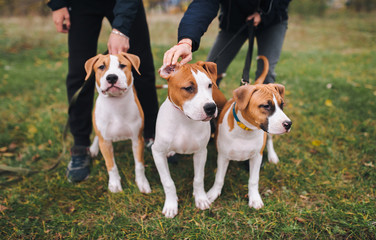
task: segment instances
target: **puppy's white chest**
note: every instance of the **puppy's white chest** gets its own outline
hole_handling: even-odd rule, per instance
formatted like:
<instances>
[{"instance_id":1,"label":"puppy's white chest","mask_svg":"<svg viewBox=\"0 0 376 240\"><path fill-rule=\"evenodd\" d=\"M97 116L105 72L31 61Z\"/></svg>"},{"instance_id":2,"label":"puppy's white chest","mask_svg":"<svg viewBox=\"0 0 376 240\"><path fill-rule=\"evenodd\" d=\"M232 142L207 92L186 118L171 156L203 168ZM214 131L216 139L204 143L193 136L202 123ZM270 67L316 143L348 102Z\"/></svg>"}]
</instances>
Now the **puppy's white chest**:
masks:
<instances>
[{"instance_id":1,"label":"puppy's white chest","mask_svg":"<svg viewBox=\"0 0 376 240\"><path fill-rule=\"evenodd\" d=\"M125 99L110 98L108 99L98 98L96 104L95 112L95 116L96 126L98 130L102 135L105 140L117 141L129 139L135 136L138 132L142 125L142 121L140 113L137 106L134 101L125 101Z\"/></svg>"},{"instance_id":2,"label":"puppy's white chest","mask_svg":"<svg viewBox=\"0 0 376 240\"><path fill-rule=\"evenodd\" d=\"M192 154L206 147L207 144L210 137L210 122L196 121L190 119L177 109L167 100L161 105L157 119L155 148L162 152L171 152L171 151L182 154Z\"/></svg>"},{"instance_id":3,"label":"puppy's white chest","mask_svg":"<svg viewBox=\"0 0 376 240\"><path fill-rule=\"evenodd\" d=\"M219 126L219 132L217 140L218 151L226 155L229 159L234 160L242 161L250 159L261 152L263 146L264 136L264 132L261 130L247 131L236 126L230 132L230 128L227 122L227 117L225 117L226 120L221 124Z\"/></svg>"},{"instance_id":4,"label":"puppy's white chest","mask_svg":"<svg viewBox=\"0 0 376 240\"><path fill-rule=\"evenodd\" d=\"M201 125L199 126L196 125L196 128L188 128L190 129L184 128L180 128L177 135L176 133L171 140L171 149L169 150L182 154L190 154L196 152L202 148L207 144L209 137L209 131L210 133L209 125L205 126L206 124L202 122L196 122Z\"/></svg>"}]
</instances>

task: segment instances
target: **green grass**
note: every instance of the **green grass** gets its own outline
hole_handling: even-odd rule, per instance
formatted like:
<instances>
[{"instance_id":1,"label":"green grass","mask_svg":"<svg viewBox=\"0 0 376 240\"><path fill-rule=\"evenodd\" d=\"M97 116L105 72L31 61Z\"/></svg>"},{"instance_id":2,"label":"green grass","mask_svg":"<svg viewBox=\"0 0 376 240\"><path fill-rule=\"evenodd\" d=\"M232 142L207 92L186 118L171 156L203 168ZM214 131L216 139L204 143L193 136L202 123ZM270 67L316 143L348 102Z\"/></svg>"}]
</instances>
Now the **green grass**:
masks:
<instances>
[{"instance_id":1,"label":"green grass","mask_svg":"<svg viewBox=\"0 0 376 240\"><path fill-rule=\"evenodd\" d=\"M286 86L286 113L294 122L291 133L274 138L275 147L281 161L276 166L265 161L260 172L260 192L266 207L259 210L250 209L247 204L247 186L248 174L241 163L231 162L221 196L214 202L210 210L202 211L195 208L192 193L193 171L191 156L181 156L178 165L169 165L179 197L179 214L173 219L165 219L161 213L164 201L163 189L150 152L145 154L146 172L153 192L148 195L140 194L134 181L134 166L129 142L115 143L115 149L124 192L112 195L107 188L108 178L102 156L94 160L91 177L83 183L72 185L66 181L65 172L69 154L56 170L23 177L19 182L0 186L0 239L57 239L61 238L120 239L124 238L163 239L370 239L376 238L376 170L376 123L375 119L376 105L376 42L374 14L335 13L319 18L302 19L295 16L291 17L283 53L277 67L278 81ZM55 162L62 149L61 137L67 115L65 80L67 68L66 36L54 33L51 19L31 18L1 19L0 28L0 113L0 164L35 169L46 169ZM175 42L177 25L180 16L149 15L149 20L156 70L161 65L163 53ZM228 98L238 85L245 55L244 48L231 65L221 87ZM206 167L205 188L209 189L214 181L216 165L216 149L211 141ZM214 22L204 39L202 47L194 56L195 60L204 60L214 39L217 26ZM18 176L0 171L0 182L15 180ZM105 50L108 25L104 26L99 52ZM166 90L158 90L160 104L166 98ZM161 39L161 29L168 29ZM67 140L68 147L72 142L70 136ZM157 83L165 82L158 77Z\"/></svg>"}]
</instances>

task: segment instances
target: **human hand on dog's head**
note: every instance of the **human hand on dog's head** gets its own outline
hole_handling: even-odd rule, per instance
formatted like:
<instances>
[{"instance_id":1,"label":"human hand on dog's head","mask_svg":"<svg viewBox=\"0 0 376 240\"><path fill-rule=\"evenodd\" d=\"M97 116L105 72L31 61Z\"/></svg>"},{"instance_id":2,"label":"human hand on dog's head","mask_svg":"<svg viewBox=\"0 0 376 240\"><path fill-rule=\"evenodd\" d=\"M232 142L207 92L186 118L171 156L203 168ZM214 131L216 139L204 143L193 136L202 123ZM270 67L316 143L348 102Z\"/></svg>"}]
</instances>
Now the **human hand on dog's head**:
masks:
<instances>
[{"instance_id":1,"label":"human hand on dog's head","mask_svg":"<svg viewBox=\"0 0 376 240\"><path fill-rule=\"evenodd\" d=\"M114 55L119 54L123 52L126 53L129 49L130 47L129 38L123 34L123 35L117 30L115 29L114 28L109 37L107 45L109 53L110 54Z\"/></svg>"},{"instance_id":2,"label":"human hand on dog's head","mask_svg":"<svg viewBox=\"0 0 376 240\"><path fill-rule=\"evenodd\" d=\"M187 63L192 60L192 40L187 38L181 40L178 44L172 47L167 51L165 52L163 61L163 65L168 66L172 65L176 65L178 62L179 58L182 58L180 62L181 66Z\"/></svg>"}]
</instances>

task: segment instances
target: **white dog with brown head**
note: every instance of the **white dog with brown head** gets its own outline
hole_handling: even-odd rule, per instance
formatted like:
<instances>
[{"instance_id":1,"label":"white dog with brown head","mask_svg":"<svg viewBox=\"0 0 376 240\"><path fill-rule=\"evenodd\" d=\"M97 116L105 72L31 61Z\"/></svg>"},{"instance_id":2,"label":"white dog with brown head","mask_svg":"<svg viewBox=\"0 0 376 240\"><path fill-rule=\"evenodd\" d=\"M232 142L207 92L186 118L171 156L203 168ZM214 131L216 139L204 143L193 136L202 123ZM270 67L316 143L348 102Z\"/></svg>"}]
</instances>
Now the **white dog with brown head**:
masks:
<instances>
[{"instance_id":1,"label":"white dog with brown head","mask_svg":"<svg viewBox=\"0 0 376 240\"><path fill-rule=\"evenodd\" d=\"M269 162L278 163L278 157L274 149L271 135L268 139L268 134L283 134L290 131L292 123L283 111L285 86L278 84L257 84L255 85L245 85L238 88L233 92L233 98L228 101L225 106L219 117L216 137L216 141L218 153L217 164L217 170L214 184L207 194L210 201L213 202L221 193L224 182L225 176L230 160L241 161L249 160L249 169L250 173L248 187L249 206L258 209L264 206L258 190L259 174L262 158L262 154L265 146L267 143ZM267 71L264 74L260 77L266 77ZM259 79L255 83L264 81Z\"/></svg>"},{"instance_id":2,"label":"white dog with brown head","mask_svg":"<svg viewBox=\"0 0 376 240\"><path fill-rule=\"evenodd\" d=\"M132 67L139 73L140 60L136 55L125 53L114 55L104 55L100 54L86 61L85 67L87 74L86 81L94 70L95 74L96 86L98 93L93 114L93 124L96 136L90 149L91 154L94 156L98 154L98 144L106 163L107 170L109 174L109 183L108 187L111 192L117 192L122 191L121 180L115 160L112 142L120 141L130 139L132 142L132 148L135 164L135 177L137 185L140 191L144 193L150 193L151 191L149 183L145 175L143 154L144 150L143 128L144 126L144 114L136 94L133 82Z\"/></svg>"},{"instance_id":3,"label":"white dog with brown head","mask_svg":"<svg viewBox=\"0 0 376 240\"><path fill-rule=\"evenodd\" d=\"M168 97L160 107L157 119L156 128L156 137L152 149L154 160L159 173L166 197L162 213L169 218L173 218L178 212L178 206L176 189L168 168L167 156L177 153L182 154L193 154L194 166L194 171L193 194L195 198L196 207L203 210L210 207L210 202L204 189L204 170L207 154L207 145L210 138L210 120L216 117L218 113L217 104L221 105L225 103L225 99L216 86L215 82L217 73L216 64L208 62L198 62L195 64L187 64L180 66L165 66L160 69L160 76L168 80Z\"/></svg>"}]
</instances>

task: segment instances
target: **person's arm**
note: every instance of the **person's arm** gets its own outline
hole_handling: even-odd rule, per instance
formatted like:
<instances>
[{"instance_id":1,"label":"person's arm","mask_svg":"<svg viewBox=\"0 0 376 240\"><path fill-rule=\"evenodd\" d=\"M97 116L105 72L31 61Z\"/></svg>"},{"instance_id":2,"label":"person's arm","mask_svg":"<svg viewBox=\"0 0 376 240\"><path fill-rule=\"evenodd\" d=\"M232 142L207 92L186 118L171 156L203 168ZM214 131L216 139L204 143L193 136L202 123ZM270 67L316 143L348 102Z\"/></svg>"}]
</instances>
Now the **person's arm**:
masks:
<instances>
[{"instance_id":1,"label":"person's arm","mask_svg":"<svg viewBox=\"0 0 376 240\"><path fill-rule=\"evenodd\" d=\"M189 6L181 21L179 25L178 32L178 41L179 41L185 38L188 38L192 40L192 50L193 52L197 50L200 44L201 37L204 35L213 19L217 16L219 8L219 0L194 0Z\"/></svg>"},{"instance_id":2,"label":"person's arm","mask_svg":"<svg viewBox=\"0 0 376 240\"><path fill-rule=\"evenodd\" d=\"M70 17L68 9L68 4L67 0L51 0L51 1L46 4L51 8L52 12L53 10L52 15L53 21L55 25L57 31L61 33L68 33L71 24L70 21Z\"/></svg>"},{"instance_id":3,"label":"person's arm","mask_svg":"<svg viewBox=\"0 0 376 240\"><path fill-rule=\"evenodd\" d=\"M214 18L217 16L219 7L219 0L194 0L189 6L182 19L179 25L178 32L178 44L169 49L164 55L163 65L176 65L179 59L182 58L180 64L184 64L192 60L192 53L198 49L200 42L201 38Z\"/></svg>"},{"instance_id":4,"label":"person's arm","mask_svg":"<svg viewBox=\"0 0 376 240\"><path fill-rule=\"evenodd\" d=\"M118 54L122 52L127 52L130 47L129 40L129 35L131 27L135 19L137 12L139 8L139 4L143 3L139 0L117 0L113 11L114 13L114 19L112 25L113 30L110 35L107 45L110 54Z\"/></svg>"}]
</instances>

